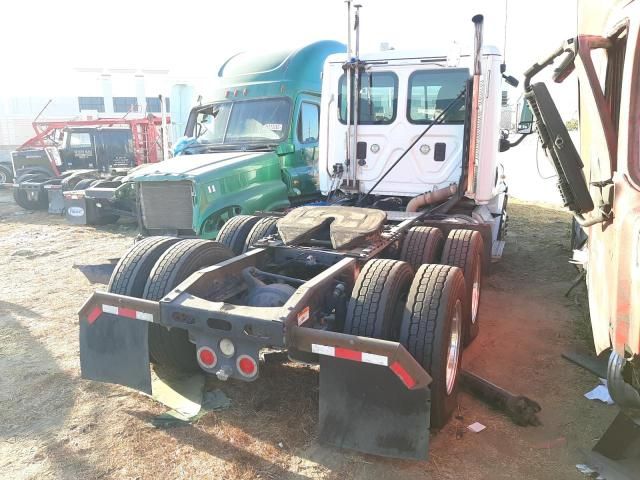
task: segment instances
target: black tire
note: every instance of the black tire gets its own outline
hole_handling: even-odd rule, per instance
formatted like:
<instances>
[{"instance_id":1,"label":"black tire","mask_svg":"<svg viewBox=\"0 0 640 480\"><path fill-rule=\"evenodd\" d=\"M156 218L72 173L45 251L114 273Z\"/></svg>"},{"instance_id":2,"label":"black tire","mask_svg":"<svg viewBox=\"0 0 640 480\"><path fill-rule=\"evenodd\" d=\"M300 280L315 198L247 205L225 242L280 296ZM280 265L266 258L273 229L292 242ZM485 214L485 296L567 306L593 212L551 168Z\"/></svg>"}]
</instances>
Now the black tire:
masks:
<instances>
[{"instance_id":1,"label":"black tire","mask_svg":"<svg viewBox=\"0 0 640 480\"><path fill-rule=\"evenodd\" d=\"M631 414L632 417L640 417L640 391L635 388L625 380L625 376L630 377L633 375L625 375L625 370L634 368L625 359L613 350L609 358L607 370L607 387L612 398L619 407L624 411Z\"/></svg>"},{"instance_id":2,"label":"black tire","mask_svg":"<svg viewBox=\"0 0 640 480\"><path fill-rule=\"evenodd\" d=\"M14 187L13 192L13 196L16 203L21 207L27 210L44 210L48 209L48 197L45 192L40 192L35 200L29 199L26 191ZM16 180L16 184L28 181L46 181L48 177L43 174L31 174L27 173L19 176Z\"/></svg>"},{"instance_id":3,"label":"black tire","mask_svg":"<svg viewBox=\"0 0 640 480\"><path fill-rule=\"evenodd\" d=\"M349 334L387 340L397 340L399 332L405 302L413 276L413 270L408 263L396 260L382 259L374 259L366 262L356 280L349 302L345 321L344 332Z\"/></svg>"},{"instance_id":4,"label":"black tire","mask_svg":"<svg viewBox=\"0 0 640 480\"><path fill-rule=\"evenodd\" d=\"M167 249L157 261L150 274L144 289L143 298L158 301L189 276L201 268L215 264L233 257L233 252L225 246L217 242L198 239L190 239L181 241ZM149 346L150 356L156 363L183 371L197 371L199 367L197 362L195 345L189 341L187 330L175 328L170 330L157 324L149 324Z\"/></svg>"},{"instance_id":5,"label":"black tire","mask_svg":"<svg viewBox=\"0 0 640 480\"><path fill-rule=\"evenodd\" d=\"M231 249L235 255L240 255L244 250L246 240L253 227L260 219L260 217L248 215L236 215L224 223L224 224L217 234L216 241L225 245Z\"/></svg>"},{"instance_id":6,"label":"black tire","mask_svg":"<svg viewBox=\"0 0 640 480\"><path fill-rule=\"evenodd\" d=\"M162 254L170 247L181 240L174 237L152 236L154 237L148 237L134 244L118 262L111 277L108 287L108 292L142 298L147 280L152 269Z\"/></svg>"},{"instance_id":7,"label":"black tire","mask_svg":"<svg viewBox=\"0 0 640 480\"><path fill-rule=\"evenodd\" d=\"M0 184L8 183L12 181L13 179L13 173L10 167L4 165L0 165Z\"/></svg>"},{"instance_id":8,"label":"black tire","mask_svg":"<svg viewBox=\"0 0 640 480\"><path fill-rule=\"evenodd\" d=\"M445 243L442 254L441 263L445 265L457 266L463 271L466 288L464 307L464 346L469 345L477 336L479 332L479 307L482 282L482 271L484 252L483 240L481 234L473 230L455 229L450 231Z\"/></svg>"},{"instance_id":9,"label":"black tire","mask_svg":"<svg viewBox=\"0 0 640 480\"><path fill-rule=\"evenodd\" d=\"M463 316L462 310L465 292L465 285L463 273L459 268L443 265L423 265L418 269L410 289L400 331L400 342L433 378L431 386L431 427L442 428L447 422L456 407L456 398L458 390L462 358L462 318L458 317L457 356L455 364L456 370L450 374L452 379L448 389L447 376L447 361L449 357L454 316Z\"/></svg>"},{"instance_id":10,"label":"black tire","mask_svg":"<svg viewBox=\"0 0 640 480\"><path fill-rule=\"evenodd\" d=\"M118 262L111 276L108 286L108 292L139 298L142 298L148 277L153 267L161 255L171 246L181 240L174 237L155 236L146 238L135 243L121 258Z\"/></svg>"},{"instance_id":11,"label":"black tire","mask_svg":"<svg viewBox=\"0 0 640 480\"><path fill-rule=\"evenodd\" d=\"M418 226L410 228L402 243L399 259L408 263L416 270L423 264L431 264L439 262L444 242L444 236L441 230L437 228L424 226Z\"/></svg>"},{"instance_id":12,"label":"black tire","mask_svg":"<svg viewBox=\"0 0 640 480\"><path fill-rule=\"evenodd\" d=\"M76 186L85 180L89 180L93 181L99 179L97 172L94 174L89 173L81 174L77 175L71 174L65 178L61 182L61 186L63 191L68 191L72 190L81 189Z\"/></svg>"},{"instance_id":13,"label":"black tire","mask_svg":"<svg viewBox=\"0 0 640 480\"><path fill-rule=\"evenodd\" d=\"M242 252L246 252L255 242L269 235L271 235L277 232L277 228L276 226L278 219L277 217L263 217L256 222L246 238Z\"/></svg>"}]
</instances>

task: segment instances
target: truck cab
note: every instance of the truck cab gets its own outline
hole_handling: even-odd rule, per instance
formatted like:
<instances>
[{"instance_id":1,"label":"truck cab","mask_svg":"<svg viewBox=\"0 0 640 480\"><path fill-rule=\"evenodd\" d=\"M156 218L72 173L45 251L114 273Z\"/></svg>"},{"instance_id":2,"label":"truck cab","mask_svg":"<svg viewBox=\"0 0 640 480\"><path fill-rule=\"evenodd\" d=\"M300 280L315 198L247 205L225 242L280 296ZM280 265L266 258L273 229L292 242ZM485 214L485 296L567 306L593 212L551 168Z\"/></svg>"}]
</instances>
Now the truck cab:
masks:
<instances>
[{"instance_id":1,"label":"truck cab","mask_svg":"<svg viewBox=\"0 0 640 480\"><path fill-rule=\"evenodd\" d=\"M361 70L359 82L358 120L353 122L356 105L352 102L351 122L347 122L348 81L343 66L347 60L344 54L331 55L325 64L322 102L320 158L320 182L323 195L335 197L356 195L385 210L399 209L411 213L416 211L412 199L439 191L452 193L468 168L465 136L468 135L469 122L465 122L470 110L470 97L464 93L473 69L470 55L448 57L444 51L385 51L362 55L360 60L366 67ZM470 187L465 192L467 209L463 212L490 226L490 237L493 257L500 257L504 243L500 230L504 223L506 188L499 170L498 154L501 83L501 56L496 47L486 46L482 49L481 61L484 78L499 81L484 81L480 86L475 174ZM417 140L416 144L396 166L392 167L410 144ZM454 105L440 123L434 121L449 105ZM345 138L354 136L357 131L357 141L350 145ZM432 127L424 136L420 136L432 123Z\"/></svg>"},{"instance_id":2,"label":"truck cab","mask_svg":"<svg viewBox=\"0 0 640 480\"><path fill-rule=\"evenodd\" d=\"M241 53L230 58L220 68L215 90L211 98L193 108L188 120L184 138L177 142L174 159L139 169L128 178L135 184L139 207L139 224L143 234L166 234L214 238L222 225L233 216L264 210L281 210L319 197L318 158L321 76L323 63L328 55L346 50L344 45L334 41L319 41L298 49L265 54Z\"/></svg>"}]
</instances>

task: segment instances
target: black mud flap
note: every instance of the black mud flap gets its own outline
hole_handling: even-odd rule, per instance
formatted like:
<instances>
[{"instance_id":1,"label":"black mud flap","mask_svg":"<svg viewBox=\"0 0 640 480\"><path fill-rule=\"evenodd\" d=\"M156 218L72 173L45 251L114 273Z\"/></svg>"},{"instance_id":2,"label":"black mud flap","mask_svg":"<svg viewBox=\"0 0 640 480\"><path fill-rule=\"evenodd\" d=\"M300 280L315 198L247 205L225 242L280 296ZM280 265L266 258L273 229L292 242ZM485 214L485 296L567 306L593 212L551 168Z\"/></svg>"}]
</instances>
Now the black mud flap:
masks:
<instances>
[{"instance_id":1,"label":"black mud flap","mask_svg":"<svg viewBox=\"0 0 640 480\"><path fill-rule=\"evenodd\" d=\"M426 460L428 456L430 417L430 392L429 387L410 391L393 372L385 366L362 363L326 356L320 356L319 442L381 456Z\"/></svg>"},{"instance_id":2,"label":"black mud flap","mask_svg":"<svg viewBox=\"0 0 640 480\"><path fill-rule=\"evenodd\" d=\"M103 312L90 323L87 315L80 315L80 345L81 377L86 379L118 384L151 394L151 382L148 343L148 326L145 322Z\"/></svg>"},{"instance_id":3,"label":"black mud flap","mask_svg":"<svg viewBox=\"0 0 640 480\"><path fill-rule=\"evenodd\" d=\"M115 268L118 258L115 262L111 261L111 263L105 264L81 265L79 264L72 266L81 272L91 283L108 284Z\"/></svg>"},{"instance_id":4,"label":"black mud flap","mask_svg":"<svg viewBox=\"0 0 640 480\"><path fill-rule=\"evenodd\" d=\"M593 449L589 456L589 464L599 472L606 479L634 480L640 477L640 420L636 422L624 413L620 412Z\"/></svg>"}]
</instances>

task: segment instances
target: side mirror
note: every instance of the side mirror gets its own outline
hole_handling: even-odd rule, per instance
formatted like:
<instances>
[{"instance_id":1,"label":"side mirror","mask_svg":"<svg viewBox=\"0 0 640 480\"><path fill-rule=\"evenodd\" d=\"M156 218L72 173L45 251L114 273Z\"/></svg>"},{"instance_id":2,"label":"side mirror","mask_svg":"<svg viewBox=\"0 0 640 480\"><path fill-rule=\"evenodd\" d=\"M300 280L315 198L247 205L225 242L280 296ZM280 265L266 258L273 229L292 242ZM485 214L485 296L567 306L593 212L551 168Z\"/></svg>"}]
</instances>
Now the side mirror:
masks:
<instances>
[{"instance_id":1,"label":"side mirror","mask_svg":"<svg viewBox=\"0 0 640 480\"><path fill-rule=\"evenodd\" d=\"M533 113L528 102L525 100L523 100L522 106L519 112L518 117L516 121L516 132L519 134L524 134L524 135L532 133L533 129Z\"/></svg>"},{"instance_id":2,"label":"side mirror","mask_svg":"<svg viewBox=\"0 0 640 480\"><path fill-rule=\"evenodd\" d=\"M295 152L295 148L294 144L286 142L279 144L276 149L276 154L279 156L283 156L287 155L292 154Z\"/></svg>"}]
</instances>

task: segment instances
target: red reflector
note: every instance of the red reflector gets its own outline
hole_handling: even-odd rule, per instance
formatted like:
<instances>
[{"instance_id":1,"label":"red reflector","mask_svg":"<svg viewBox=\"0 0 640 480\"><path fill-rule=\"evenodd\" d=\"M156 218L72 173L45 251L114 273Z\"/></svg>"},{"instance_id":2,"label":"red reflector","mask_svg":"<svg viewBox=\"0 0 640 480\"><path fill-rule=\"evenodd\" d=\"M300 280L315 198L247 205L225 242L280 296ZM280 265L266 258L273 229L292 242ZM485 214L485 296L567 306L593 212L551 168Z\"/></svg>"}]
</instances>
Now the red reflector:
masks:
<instances>
[{"instance_id":1,"label":"red reflector","mask_svg":"<svg viewBox=\"0 0 640 480\"><path fill-rule=\"evenodd\" d=\"M102 311L103 310L99 307L95 307L87 316L87 320L90 325L94 323L99 316L101 315Z\"/></svg>"},{"instance_id":2,"label":"red reflector","mask_svg":"<svg viewBox=\"0 0 640 480\"><path fill-rule=\"evenodd\" d=\"M399 362L394 362L390 367L393 372L400 378L407 388L413 388L416 384L416 382L403 367Z\"/></svg>"},{"instance_id":3,"label":"red reflector","mask_svg":"<svg viewBox=\"0 0 640 480\"><path fill-rule=\"evenodd\" d=\"M337 347L335 349L335 357L355 361L361 361L362 357L362 353L358 351Z\"/></svg>"},{"instance_id":4,"label":"red reflector","mask_svg":"<svg viewBox=\"0 0 640 480\"><path fill-rule=\"evenodd\" d=\"M131 309L120 307L118 309L118 314L121 316L128 317L126 318L136 319L136 311Z\"/></svg>"},{"instance_id":5,"label":"red reflector","mask_svg":"<svg viewBox=\"0 0 640 480\"><path fill-rule=\"evenodd\" d=\"M217 360L215 353L210 349L206 347L202 347L198 353L199 359L202 364L207 367L211 367L216 364Z\"/></svg>"},{"instance_id":6,"label":"red reflector","mask_svg":"<svg viewBox=\"0 0 640 480\"><path fill-rule=\"evenodd\" d=\"M238 358L237 363L237 367L241 374L247 377L253 377L257 372L257 365L254 359L247 355L243 355Z\"/></svg>"}]
</instances>

